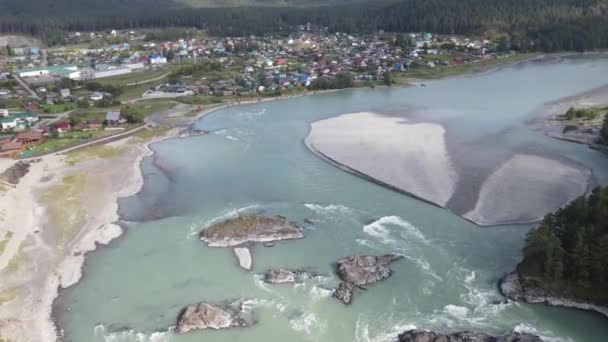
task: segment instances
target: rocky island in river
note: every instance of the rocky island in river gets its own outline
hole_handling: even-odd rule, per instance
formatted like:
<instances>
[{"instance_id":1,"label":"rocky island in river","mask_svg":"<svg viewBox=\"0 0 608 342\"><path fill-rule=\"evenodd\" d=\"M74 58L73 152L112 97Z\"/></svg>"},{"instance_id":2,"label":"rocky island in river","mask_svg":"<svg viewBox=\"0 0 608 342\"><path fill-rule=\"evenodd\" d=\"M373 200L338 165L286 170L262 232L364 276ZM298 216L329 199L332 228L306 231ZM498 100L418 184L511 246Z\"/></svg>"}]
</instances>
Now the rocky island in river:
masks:
<instances>
[{"instance_id":1,"label":"rocky island in river","mask_svg":"<svg viewBox=\"0 0 608 342\"><path fill-rule=\"evenodd\" d=\"M308 279L312 277L312 275L306 272L298 270L290 270L282 268L268 270L264 275L264 280L266 283L273 284L297 283L301 283Z\"/></svg>"},{"instance_id":2,"label":"rocky island in river","mask_svg":"<svg viewBox=\"0 0 608 342\"><path fill-rule=\"evenodd\" d=\"M233 250L240 266L247 270L251 270L253 263L253 259L250 248L246 245L259 242L264 243L272 243L276 241L294 239L299 239L304 237L303 230L295 224L280 216L271 217L250 215L242 215L235 218L229 219L207 228L200 232L200 239L205 242L211 247L234 247Z\"/></svg>"},{"instance_id":3,"label":"rocky island in river","mask_svg":"<svg viewBox=\"0 0 608 342\"><path fill-rule=\"evenodd\" d=\"M542 342L540 337L526 333L513 332L513 333L501 336L493 336L483 333L467 331L447 334L437 333L429 331L417 330L410 330L403 333L398 336L398 342Z\"/></svg>"},{"instance_id":4,"label":"rocky island in river","mask_svg":"<svg viewBox=\"0 0 608 342\"><path fill-rule=\"evenodd\" d=\"M403 258L402 256L393 254L387 254L380 256L349 256L338 261L337 266L337 273L342 281L339 286L334 292L334 296L346 304L350 304L352 299L355 288L359 288L363 289L365 285L369 285L383 280L391 276L392 272L388 265L393 262Z\"/></svg>"},{"instance_id":5,"label":"rocky island in river","mask_svg":"<svg viewBox=\"0 0 608 342\"><path fill-rule=\"evenodd\" d=\"M254 322L245 317L243 311L243 304L240 302L217 304L201 303L193 304L186 307L179 316L175 330L178 333L185 333L194 330L198 330L211 329L215 330L249 326Z\"/></svg>"}]
</instances>

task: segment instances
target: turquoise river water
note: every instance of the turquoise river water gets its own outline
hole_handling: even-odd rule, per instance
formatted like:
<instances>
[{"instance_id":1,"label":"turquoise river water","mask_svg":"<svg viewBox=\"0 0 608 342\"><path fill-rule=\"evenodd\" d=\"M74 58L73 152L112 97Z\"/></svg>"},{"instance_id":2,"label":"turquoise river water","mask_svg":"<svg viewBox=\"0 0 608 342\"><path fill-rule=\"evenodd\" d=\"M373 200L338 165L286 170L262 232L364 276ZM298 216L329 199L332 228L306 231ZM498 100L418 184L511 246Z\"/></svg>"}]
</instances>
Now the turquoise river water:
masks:
<instances>
[{"instance_id":1,"label":"turquoise river water","mask_svg":"<svg viewBox=\"0 0 608 342\"><path fill-rule=\"evenodd\" d=\"M496 289L497 280L517 264L528 225L479 227L448 211L392 191L344 172L318 158L302 144L313 121L351 112L372 111L442 124L448 132L447 146L490 146L558 155L591 167L597 182L608 184L608 158L584 146L555 140L531 129L527 124L544 103L608 84L608 58L578 57L550 63L525 63L479 75L432 81L425 87L350 90L229 108L215 112L197 121L196 127L213 132L204 136L167 140L152 146L156 153L142 162L145 185L138 195L120 200L120 209L125 235L87 256L83 280L64 291L55 304L55 318L67 341L81 342L94 341L333 341L337 342L394 341L398 333L409 328L432 329L446 332L467 329L499 334L514 330L538 333L549 341L608 342L608 322L602 317L581 311L504 301ZM230 249L208 247L197 238L198 231L216 222L243 213L281 214L293 221L313 220L314 224L306 229L306 239L278 243L272 248L255 246L253 272L240 270ZM389 252L402 253L406 258L391 265L394 276L355 295L353 304L347 307L331 296L331 288L339 282L332 266L341 257L356 254L378 254ZM200 331L177 336L170 331L180 310L188 304L203 301L217 302L242 298L257 322L252 327L221 331ZM257 274L271 267L304 268L326 276L295 286L265 286ZM484 159L484 148L469 153Z\"/></svg>"}]
</instances>

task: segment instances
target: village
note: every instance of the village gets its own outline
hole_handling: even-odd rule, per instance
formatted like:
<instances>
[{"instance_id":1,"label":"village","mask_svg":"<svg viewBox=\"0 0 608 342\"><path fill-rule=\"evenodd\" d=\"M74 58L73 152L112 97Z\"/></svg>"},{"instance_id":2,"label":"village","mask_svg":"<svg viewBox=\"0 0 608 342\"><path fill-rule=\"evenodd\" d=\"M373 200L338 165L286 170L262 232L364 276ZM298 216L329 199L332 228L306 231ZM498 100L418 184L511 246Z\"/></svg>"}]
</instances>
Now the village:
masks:
<instances>
[{"instance_id":1,"label":"village","mask_svg":"<svg viewBox=\"0 0 608 342\"><path fill-rule=\"evenodd\" d=\"M179 104L190 106L191 111L200 111L209 106L255 99L303 94L309 92L356 87L388 86L464 72L530 57L524 53L515 53L508 36L484 37L464 37L418 33L398 34L381 32L363 35L336 33L305 25L296 32L283 36L215 38L198 31L137 32L112 30L107 32L72 32L63 38L64 44L47 48L25 44L7 45L0 48L0 108L2 132L0 136L0 156L19 158L37 156L146 125L146 117L158 110L165 110Z\"/></svg>"}]
</instances>

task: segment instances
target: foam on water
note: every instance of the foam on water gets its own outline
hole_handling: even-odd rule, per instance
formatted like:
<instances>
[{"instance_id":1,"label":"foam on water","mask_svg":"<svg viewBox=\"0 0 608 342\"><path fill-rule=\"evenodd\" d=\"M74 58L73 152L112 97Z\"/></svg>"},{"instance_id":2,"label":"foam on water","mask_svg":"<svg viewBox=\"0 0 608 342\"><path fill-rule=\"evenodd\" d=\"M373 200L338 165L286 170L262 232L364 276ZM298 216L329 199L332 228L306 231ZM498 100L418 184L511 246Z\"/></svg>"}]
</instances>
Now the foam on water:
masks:
<instances>
[{"instance_id":1,"label":"foam on water","mask_svg":"<svg viewBox=\"0 0 608 342\"><path fill-rule=\"evenodd\" d=\"M259 117L266 113L266 108L264 108L258 111L243 111L238 113L237 115L240 119L241 118L248 120L254 120Z\"/></svg>"},{"instance_id":2,"label":"foam on water","mask_svg":"<svg viewBox=\"0 0 608 342\"><path fill-rule=\"evenodd\" d=\"M225 138L229 140L236 141L240 141L247 140L248 137L252 135L252 134L249 130L242 128L234 128L232 129L222 129L214 131L213 134L224 137Z\"/></svg>"},{"instance_id":3,"label":"foam on water","mask_svg":"<svg viewBox=\"0 0 608 342\"><path fill-rule=\"evenodd\" d=\"M303 205L318 215L321 216L332 218L338 215L347 215L352 213L352 209L343 205L335 204L324 205L308 203Z\"/></svg>"},{"instance_id":4,"label":"foam on water","mask_svg":"<svg viewBox=\"0 0 608 342\"><path fill-rule=\"evenodd\" d=\"M469 309L465 307L449 304L445 306L443 310L445 313L458 319L463 319L467 317L469 313Z\"/></svg>"},{"instance_id":5,"label":"foam on water","mask_svg":"<svg viewBox=\"0 0 608 342\"><path fill-rule=\"evenodd\" d=\"M462 292L459 296L460 301L446 305L440 310L435 310L433 314L428 321L437 326L440 326L460 329L474 327L482 331L496 328L496 323L501 321L500 316L501 312L515 304L508 302L504 302L502 296L499 295L494 287L489 285L480 279L475 271L472 271L460 266L456 266L456 270L452 270L447 276L450 283L462 284Z\"/></svg>"},{"instance_id":6,"label":"foam on water","mask_svg":"<svg viewBox=\"0 0 608 342\"><path fill-rule=\"evenodd\" d=\"M307 335L320 334L326 330L327 326L327 322L319 319L314 313L310 312L304 312L289 320L291 328L296 331L307 334Z\"/></svg>"},{"instance_id":7,"label":"foam on water","mask_svg":"<svg viewBox=\"0 0 608 342\"><path fill-rule=\"evenodd\" d=\"M105 342L130 342L134 341L139 342L166 342L171 341L172 329L169 329L169 331L147 333L139 332L132 330L128 330L113 332L107 332L105 326L101 324L94 327L94 336L102 336Z\"/></svg>"},{"instance_id":8,"label":"foam on water","mask_svg":"<svg viewBox=\"0 0 608 342\"><path fill-rule=\"evenodd\" d=\"M315 285L314 284L311 288L310 293L313 300L313 301L317 301L331 296L333 292L333 290L322 287Z\"/></svg>"},{"instance_id":9,"label":"foam on water","mask_svg":"<svg viewBox=\"0 0 608 342\"><path fill-rule=\"evenodd\" d=\"M402 218L398 216L384 216L377 220L364 226L363 230L365 233L378 239L385 244L395 244L397 241L397 236L403 240L398 242L415 243L422 243L428 246L429 242L421 231L413 225Z\"/></svg>"},{"instance_id":10,"label":"foam on water","mask_svg":"<svg viewBox=\"0 0 608 342\"><path fill-rule=\"evenodd\" d=\"M384 216L373 222L368 224L363 227L363 232L371 238L371 240L358 238L356 242L367 247L384 251L387 249L397 252L416 264L424 273L429 275L439 281L443 281L443 278L434 272L430 264L422 255L423 249L430 244L429 242L421 231L413 225L402 218L398 216Z\"/></svg>"},{"instance_id":11,"label":"foam on water","mask_svg":"<svg viewBox=\"0 0 608 342\"><path fill-rule=\"evenodd\" d=\"M268 307L269 306L273 306L274 302L264 299L257 298L254 298L245 300L241 303L242 305L242 309L243 313L248 314L252 313L255 308L264 306Z\"/></svg>"},{"instance_id":12,"label":"foam on water","mask_svg":"<svg viewBox=\"0 0 608 342\"><path fill-rule=\"evenodd\" d=\"M313 302L314 302L330 297L333 292L334 291L328 288L328 282L332 279L329 277L318 276L313 278L309 279L302 283L293 285L295 289L308 293Z\"/></svg>"},{"instance_id":13,"label":"foam on water","mask_svg":"<svg viewBox=\"0 0 608 342\"><path fill-rule=\"evenodd\" d=\"M384 317L377 321L365 321L361 315L359 315L355 327L355 342L393 342L399 334L405 331L416 329L416 326L402 321L396 322L392 322L395 320L391 317L388 318ZM370 327L375 329L370 332Z\"/></svg>"}]
</instances>

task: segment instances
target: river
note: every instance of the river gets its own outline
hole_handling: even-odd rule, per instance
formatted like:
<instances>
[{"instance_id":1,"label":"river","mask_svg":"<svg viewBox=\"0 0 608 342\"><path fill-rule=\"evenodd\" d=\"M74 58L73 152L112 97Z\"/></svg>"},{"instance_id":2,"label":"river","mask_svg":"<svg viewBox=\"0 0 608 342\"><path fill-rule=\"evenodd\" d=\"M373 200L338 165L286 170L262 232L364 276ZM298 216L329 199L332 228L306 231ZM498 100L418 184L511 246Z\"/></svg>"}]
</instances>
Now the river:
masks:
<instances>
[{"instance_id":1,"label":"river","mask_svg":"<svg viewBox=\"0 0 608 342\"><path fill-rule=\"evenodd\" d=\"M213 132L204 136L167 140L152 146L156 154L141 163L146 184L138 195L121 200L120 209L125 235L87 256L83 280L65 291L55 304L55 318L68 341L336 341L393 341L398 333L408 328L431 329L447 332L467 329L499 334L514 330L537 333L552 341L600 342L608 340L608 325L605 318L587 312L504 301L497 291L496 281L518 263L525 235L531 225L479 227L445 209L405 196L340 170L312 154L303 143L312 122L345 113L368 111L441 124L447 131L449 145L470 163L499 155L481 147L492 146L507 150L522 150L559 156L590 168L597 183L608 184L608 158L585 146L554 140L530 129L527 124L545 103L608 84L608 58L576 57L553 62L519 64L484 74L426 82L424 87L351 90L222 109L199 120L195 127ZM273 248L255 246L253 272L240 270L230 249L206 247L197 237L200 229L240 213L281 214L293 221L313 220L313 225L305 229L306 239L277 243ZM203 331L177 336L169 331L182 307L200 301L221 301L243 298L258 322L253 327L222 331ZM391 265L394 276L357 294L349 307L331 297L331 289L339 282L332 269L339 258L355 254L377 254L396 251L406 258ZM304 268L326 276L295 286L264 285L257 274L271 267ZM478 146L474 150L464 151L457 146Z\"/></svg>"}]
</instances>

